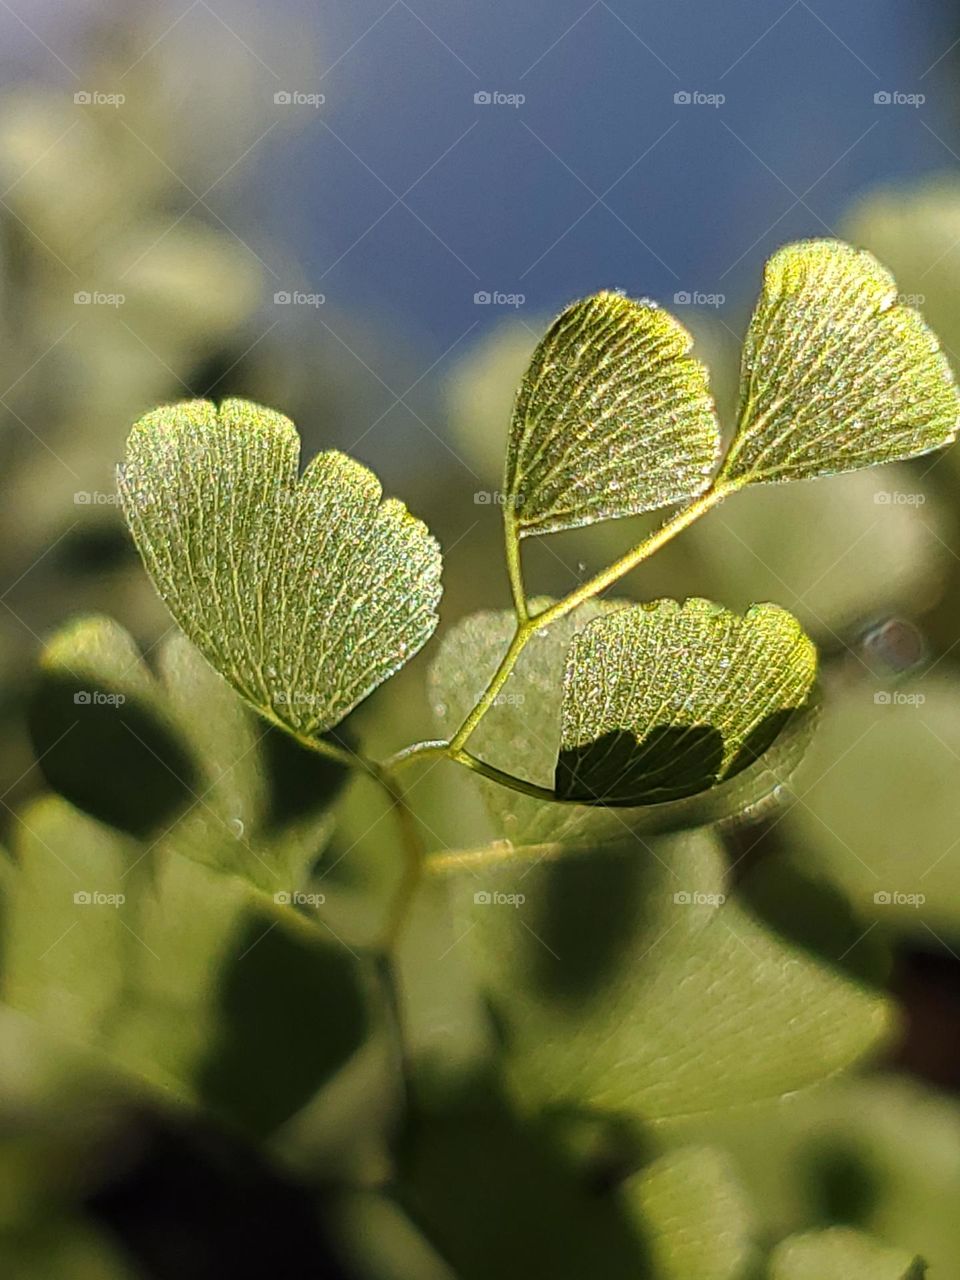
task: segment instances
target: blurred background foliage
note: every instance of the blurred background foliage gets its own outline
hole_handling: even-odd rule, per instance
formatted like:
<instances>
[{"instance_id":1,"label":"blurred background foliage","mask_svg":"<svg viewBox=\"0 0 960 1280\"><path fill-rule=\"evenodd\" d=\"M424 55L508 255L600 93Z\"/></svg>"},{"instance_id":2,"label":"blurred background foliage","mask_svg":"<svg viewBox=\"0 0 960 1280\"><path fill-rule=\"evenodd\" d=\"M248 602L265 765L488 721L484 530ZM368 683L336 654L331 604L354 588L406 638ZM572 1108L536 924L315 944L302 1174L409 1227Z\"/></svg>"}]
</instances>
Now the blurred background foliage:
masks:
<instances>
[{"instance_id":1,"label":"blurred background foliage","mask_svg":"<svg viewBox=\"0 0 960 1280\"><path fill-rule=\"evenodd\" d=\"M825 24L806 6L742 7L723 34L725 66L761 40L719 155L715 123L670 145L641 194L681 276L614 220L581 226L526 282L519 269L579 215L550 180L533 190L528 153L497 131L465 159L483 193L443 190L378 240L391 200L444 152L435 107L391 107L397 61L441 97L456 71L456 113L485 82L465 64L481 57L557 110L545 151L613 159L610 182L653 138L601 131L599 74L637 48L606 8L532 7L518 66L495 60L501 34L448 30L436 5L331 9L328 33L294 5L219 15L203 3L176 11L149 4L14 14L0 115L0 452L0 802L7 845L0 932L0 1262L18 1280L310 1275L425 1280L513 1275L827 1279L831 1257L864 1258L877 1278L905 1276L919 1253L935 1278L960 1274L960 835L960 453L806 485L750 490L713 513L634 577L632 596L707 595L736 608L769 598L796 612L822 649L826 698L819 736L776 811L735 830L646 845L520 876L539 916L501 916L479 930L470 897L495 879L431 882L420 896L398 963L404 1007L372 951L400 874L391 815L369 782L341 777L256 721L178 636L140 569L116 512L113 472L131 421L161 400L240 393L281 408L299 424L306 456L331 443L358 453L432 526L448 553L443 625L506 601L497 500L510 405L518 378L550 314L573 295L623 281L666 302L682 286L719 293L725 266L763 224L774 223L739 259L729 302L703 312L681 304L728 426L736 403L738 348L760 259L782 239L830 230L874 250L921 307L960 370L960 185L953 95L943 89L923 119L872 120L869 99L886 75L942 87L954 68L955 13L943 4L922 32L894 6L838 5ZM433 849L475 849L505 836L472 780L444 767L417 777L411 793ZM436 730L423 655L352 717L345 731L376 755ZM642 520L539 540L528 551L536 590L561 594L635 540ZM804 130L789 92L776 92L758 147L778 146L780 197L830 174L823 218L801 198L778 217L766 164L739 143L747 105L804 62ZM332 92L328 126L304 108L277 110L273 94L350 66L352 43L380 25L391 63L361 57L346 79L357 132ZM676 48L689 37L690 6L649 6L653 114L669 129ZM664 880L729 893L726 929L698 915L662 950L657 887ZM506 241L525 198L531 250L494 252L484 278L460 259L458 227ZM842 141L798 46L858 81ZM516 311L474 310L470 294L500 284L527 294ZM714 970L731 974L745 1017L717 1022ZM123 893L121 908L76 910L74 892ZM587 1042L612 1043L633 1066L626 1082ZM412 163L405 181L389 167L396 126ZM385 203L365 205L344 149ZM125 698L101 710L74 700L90 688ZM707 77L709 34L700 35L689 74ZM276 888L305 895L302 913L273 906ZM277 303L275 295L324 291L322 306ZM402 1019L409 1081L401 1086L397 1020ZM511 734L529 761L545 744ZM123 93L123 107L73 97ZM519 891L509 867L495 884Z\"/></svg>"}]
</instances>

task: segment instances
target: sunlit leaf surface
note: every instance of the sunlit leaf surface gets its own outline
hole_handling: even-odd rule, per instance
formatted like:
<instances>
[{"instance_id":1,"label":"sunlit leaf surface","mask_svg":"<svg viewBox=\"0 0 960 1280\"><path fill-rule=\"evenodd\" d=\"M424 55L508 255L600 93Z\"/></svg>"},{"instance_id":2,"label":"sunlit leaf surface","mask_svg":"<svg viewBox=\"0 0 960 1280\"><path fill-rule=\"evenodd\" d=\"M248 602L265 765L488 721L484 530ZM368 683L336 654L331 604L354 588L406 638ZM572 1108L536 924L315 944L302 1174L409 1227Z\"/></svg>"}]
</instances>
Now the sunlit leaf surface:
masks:
<instances>
[{"instance_id":1,"label":"sunlit leaf surface","mask_svg":"<svg viewBox=\"0 0 960 1280\"><path fill-rule=\"evenodd\" d=\"M913 457L950 443L957 434L960 406L949 366L934 336L917 311L899 301L895 280L869 253L830 239L788 244L772 256L765 267L763 288L743 349L740 418L736 436L722 468L721 481L734 484L810 478Z\"/></svg>"},{"instance_id":2,"label":"sunlit leaf surface","mask_svg":"<svg viewBox=\"0 0 960 1280\"><path fill-rule=\"evenodd\" d=\"M692 339L678 322L650 301L634 301L614 292L603 292L573 304L556 320L538 346L518 392L507 452L505 500L513 506L520 535L546 533L655 509L698 494L706 488L718 455L719 435L705 369L689 355Z\"/></svg>"},{"instance_id":3,"label":"sunlit leaf surface","mask_svg":"<svg viewBox=\"0 0 960 1280\"><path fill-rule=\"evenodd\" d=\"M743 618L696 597L683 603L667 600L615 611L597 619L574 637L567 660L561 723L561 747L557 770L557 792L569 799L618 804L656 803L690 796L742 771L770 747L791 714L805 705L816 675L816 651L792 615L773 605L754 605Z\"/></svg>"},{"instance_id":4,"label":"sunlit leaf surface","mask_svg":"<svg viewBox=\"0 0 960 1280\"><path fill-rule=\"evenodd\" d=\"M421 648L436 627L441 565L440 548L423 525L395 498L384 501L377 477L360 464L333 450L316 456L298 481L299 440L293 424L279 414L244 401L228 400L218 410L209 402L195 401L156 410L134 426L119 481L124 510L142 557L170 611L204 655L261 713L309 738L331 727Z\"/></svg>"}]
</instances>

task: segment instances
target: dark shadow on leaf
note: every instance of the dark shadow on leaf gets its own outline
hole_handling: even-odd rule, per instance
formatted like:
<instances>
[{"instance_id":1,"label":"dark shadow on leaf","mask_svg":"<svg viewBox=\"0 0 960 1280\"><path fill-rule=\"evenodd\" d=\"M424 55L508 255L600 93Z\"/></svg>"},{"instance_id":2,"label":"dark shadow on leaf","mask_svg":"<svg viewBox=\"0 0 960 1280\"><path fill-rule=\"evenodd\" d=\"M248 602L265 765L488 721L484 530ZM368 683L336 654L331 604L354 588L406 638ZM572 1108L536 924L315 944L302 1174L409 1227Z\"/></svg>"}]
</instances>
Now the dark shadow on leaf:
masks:
<instances>
[{"instance_id":1,"label":"dark shadow on leaf","mask_svg":"<svg viewBox=\"0 0 960 1280\"><path fill-rule=\"evenodd\" d=\"M51 787L89 815L143 839L169 824L192 803L200 790L197 767L191 755L162 720L134 696L117 704L115 691L93 688L91 681L59 671L42 672L28 700L28 723L39 767Z\"/></svg>"},{"instance_id":2,"label":"dark shadow on leaf","mask_svg":"<svg viewBox=\"0 0 960 1280\"><path fill-rule=\"evenodd\" d=\"M268 725L260 743L263 766L268 782L268 798L264 826L268 833L329 806L342 788L349 772L347 768L301 745L287 732L273 725ZM330 741L338 741L331 735L327 735Z\"/></svg>"},{"instance_id":3,"label":"dark shadow on leaf","mask_svg":"<svg viewBox=\"0 0 960 1280\"><path fill-rule=\"evenodd\" d=\"M723 740L718 730L710 726L656 726L640 743L630 730L612 730L593 742L560 750L556 772L556 791L562 798L589 804L614 805L639 805L665 802L693 795L715 784L723 757Z\"/></svg>"},{"instance_id":4,"label":"dark shadow on leaf","mask_svg":"<svg viewBox=\"0 0 960 1280\"><path fill-rule=\"evenodd\" d=\"M540 869L534 896L536 912L530 957L532 965L531 977L544 996L564 1002L589 1002L615 971L624 949L628 947L640 923L644 900L650 889L649 856L638 842L631 842L628 847L592 851L584 856L569 856Z\"/></svg>"},{"instance_id":5,"label":"dark shadow on leaf","mask_svg":"<svg viewBox=\"0 0 960 1280\"><path fill-rule=\"evenodd\" d=\"M739 893L745 904L771 929L789 942L806 950L816 958L859 981L878 988L886 987L892 967L892 958L885 940L856 914L844 894L833 885L806 873L800 868L774 855L756 865L739 885Z\"/></svg>"},{"instance_id":6,"label":"dark shadow on leaf","mask_svg":"<svg viewBox=\"0 0 960 1280\"><path fill-rule=\"evenodd\" d=\"M97 1185L85 1196L85 1211L120 1242L145 1280L295 1280L358 1280L340 1261L318 1215L316 1191L288 1180L257 1148L193 1117L143 1110L126 1116L122 1131L94 1152L85 1172L96 1171Z\"/></svg>"},{"instance_id":7,"label":"dark shadow on leaf","mask_svg":"<svg viewBox=\"0 0 960 1280\"><path fill-rule=\"evenodd\" d=\"M367 1033L369 992L358 959L339 943L310 938L303 927L296 929L265 912L253 912L234 943L235 956L220 978L221 1035L199 1073L198 1090L213 1108L254 1133L267 1134L305 1104L363 1042Z\"/></svg>"},{"instance_id":8,"label":"dark shadow on leaf","mask_svg":"<svg viewBox=\"0 0 960 1280\"><path fill-rule=\"evenodd\" d=\"M560 750L556 767L555 788L559 798L585 804L611 806L643 806L670 802L698 795L719 783L724 753L724 740L719 730L711 725L656 725L640 742L630 730L611 730L592 742ZM754 728L722 774L725 781L733 778L763 757L800 709L782 709L766 717Z\"/></svg>"},{"instance_id":9,"label":"dark shadow on leaf","mask_svg":"<svg viewBox=\"0 0 960 1280\"><path fill-rule=\"evenodd\" d=\"M401 1204L461 1280L527 1280L540 1275L555 1280L651 1280L655 1274L649 1251L636 1223L628 1220L614 1190L598 1186L593 1170L561 1138L554 1123L516 1114L494 1084L478 1086L475 1081L468 1094L446 1105L413 1109L398 1149L397 1194Z\"/></svg>"}]
</instances>

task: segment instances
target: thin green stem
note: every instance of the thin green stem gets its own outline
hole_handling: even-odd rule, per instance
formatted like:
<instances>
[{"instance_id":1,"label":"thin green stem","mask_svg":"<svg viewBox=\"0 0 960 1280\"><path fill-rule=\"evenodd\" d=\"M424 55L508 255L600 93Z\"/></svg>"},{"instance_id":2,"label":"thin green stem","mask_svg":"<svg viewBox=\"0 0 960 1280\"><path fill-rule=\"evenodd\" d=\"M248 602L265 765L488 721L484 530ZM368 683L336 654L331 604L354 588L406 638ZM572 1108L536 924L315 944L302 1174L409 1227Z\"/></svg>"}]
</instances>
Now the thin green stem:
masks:
<instances>
[{"instance_id":1,"label":"thin green stem","mask_svg":"<svg viewBox=\"0 0 960 1280\"><path fill-rule=\"evenodd\" d=\"M412 744L396 752L379 763L381 769L391 773L407 768L410 764L425 760L447 758L449 754L449 743L445 740L431 740Z\"/></svg>"},{"instance_id":2,"label":"thin green stem","mask_svg":"<svg viewBox=\"0 0 960 1280\"><path fill-rule=\"evenodd\" d=\"M504 508L504 532L506 560L515 612L520 626L527 622L529 612L523 576L520 541L514 508L511 503L505 503Z\"/></svg>"},{"instance_id":3,"label":"thin green stem","mask_svg":"<svg viewBox=\"0 0 960 1280\"><path fill-rule=\"evenodd\" d=\"M391 907L381 940L384 951L392 952L398 943L413 899L419 886L423 871L426 852L417 820L407 801L403 789L390 773L378 766L376 770L377 778L391 796L393 810L396 816L404 853L404 865L399 885Z\"/></svg>"},{"instance_id":4,"label":"thin green stem","mask_svg":"<svg viewBox=\"0 0 960 1280\"><path fill-rule=\"evenodd\" d=\"M488 845L471 849L451 850L428 855L425 864L426 875L442 874L449 871L514 861L521 858L537 862L561 855L567 847L556 841L517 846L508 840L500 840Z\"/></svg>"},{"instance_id":5,"label":"thin green stem","mask_svg":"<svg viewBox=\"0 0 960 1280\"><path fill-rule=\"evenodd\" d=\"M553 791L515 776L499 769L462 750L451 750L449 754L451 759L478 774L498 783L507 788L540 800L557 801L557 796Z\"/></svg>"},{"instance_id":6,"label":"thin green stem","mask_svg":"<svg viewBox=\"0 0 960 1280\"><path fill-rule=\"evenodd\" d=\"M455 759L463 755L462 748L496 700L531 636L598 595L658 550L721 501L731 490L719 484L703 494L609 566L588 580L562 600L530 616L523 596L523 613L518 612L517 628L510 645L483 694L449 743L448 754ZM519 570L519 545L515 535L507 538L508 560L516 605L518 584L521 595L523 591ZM513 789L521 789L517 784L523 780L513 779ZM498 780L505 780L512 775L502 775Z\"/></svg>"},{"instance_id":7,"label":"thin green stem","mask_svg":"<svg viewBox=\"0 0 960 1280\"><path fill-rule=\"evenodd\" d=\"M588 580L562 600L530 618L537 628L542 628L565 616L583 603L595 597L657 551L726 497L729 490L718 486L708 490L688 506L682 509L646 538L606 568Z\"/></svg>"},{"instance_id":8,"label":"thin green stem","mask_svg":"<svg viewBox=\"0 0 960 1280\"><path fill-rule=\"evenodd\" d=\"M511 673L516 662L535 628L528 622L518 622L516 631L509 647L483 694L450 742L449 752L452 756L460 750L494 702Z\"/></svg>"}]
</instances>

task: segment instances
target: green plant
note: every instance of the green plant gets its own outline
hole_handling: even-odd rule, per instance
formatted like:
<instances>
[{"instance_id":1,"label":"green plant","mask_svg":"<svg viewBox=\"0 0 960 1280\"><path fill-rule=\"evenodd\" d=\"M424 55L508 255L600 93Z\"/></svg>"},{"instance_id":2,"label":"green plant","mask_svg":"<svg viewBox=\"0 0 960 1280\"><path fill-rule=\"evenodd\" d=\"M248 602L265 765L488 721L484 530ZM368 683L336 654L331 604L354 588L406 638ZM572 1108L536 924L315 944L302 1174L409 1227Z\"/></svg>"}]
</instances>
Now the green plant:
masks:
<instances>
[{"instance_id":1,"label":"green plant","mask_svg":"<svg viewBox=\"0 0 960 1280\"><path fill-rule=\"evenodd\" d=\"M434 538L359 462L322 452L298 478L299 437L287 418L241 400L162 407L135 424L119 479L123 509L146 567L184 634L163 647L158 681L123 631L102 619L84 619L46 647L34 731L52 784L90 819L53 800L30 818L32 853L14 879L3 979L5 1000L104 1052L115 1065L267 1137L298 1113L363 1044L371 1027L397 1026L400 1056L386 1075L415 1081L421 1122L395 1172L402 1204L461 1275L523 1274L522 1250L508 1259L495 1239L474 1250L447 1172L459 1149L487 1156L463 1174L478 1212L542 1223L538 1194L562 1220L538 1262L542 1274L734 1278L758 1260L749 1220L723 1161L683 1128L700 1117L815 1084L880 1043L890 1020L886 1002L864 983L781 941L730 893L715 827L773 801L814 726L816 649L790 613L765 603L739 616L702 599L631 605L601 595L709 510L751 484L802 480L913 457L952 442L958 428L958 392L935 339L872 256L835 241L810 241L782 248L770 261L744 347L739 421L725 451L706 379L683 327L655 305L606 292L568 307L540 342L517 395L501 496L512 611L468 617L447 633L429 679L442 733L376 759L337 729L345 717L424 646L437 626L442 555ZM322 895L310 892L315 861L331 834L333 786L303 764L323 760L372 784L396 818L404 869L361 955L329 943ZM430 1092L422 1023L415 996L425 963L411 956L409 934L436 926L448 886L471 916L472 988L498 1011L502 1045L474 1006L455 1018L483 1025L485 1078L456 1103ZM529 595L521 558L523 539L679 505L675 515L561 600ZM408 777L449 763L479 785L490 807L491 839L433 850ZM784 1244L772 1259L770 1276L916 1274L913 1260L852 1232ZM100 760L124 755L140 785L108 794L60 744L66 696L94 688L105 702L98 714ZM92 931L72 931L56 849L75 848L95 890L124 900ZM65 1009L60 1001L65 939L75 967L115 960ZM322 1035L283 1001L300 985L323 1007ZM614 1200L587 1196L583 1170L604 1170ZM41 913L51 942L38 969L33 938ZM656 1134L654 1154L640 1157L635 1128ZM586 925L574 908L585 892L594 906ZM276 819L276 790L285 784L288 814ZM636 1232L646 1241L648 1271L638 1262Z\"/></svg>"}]
</instances>

